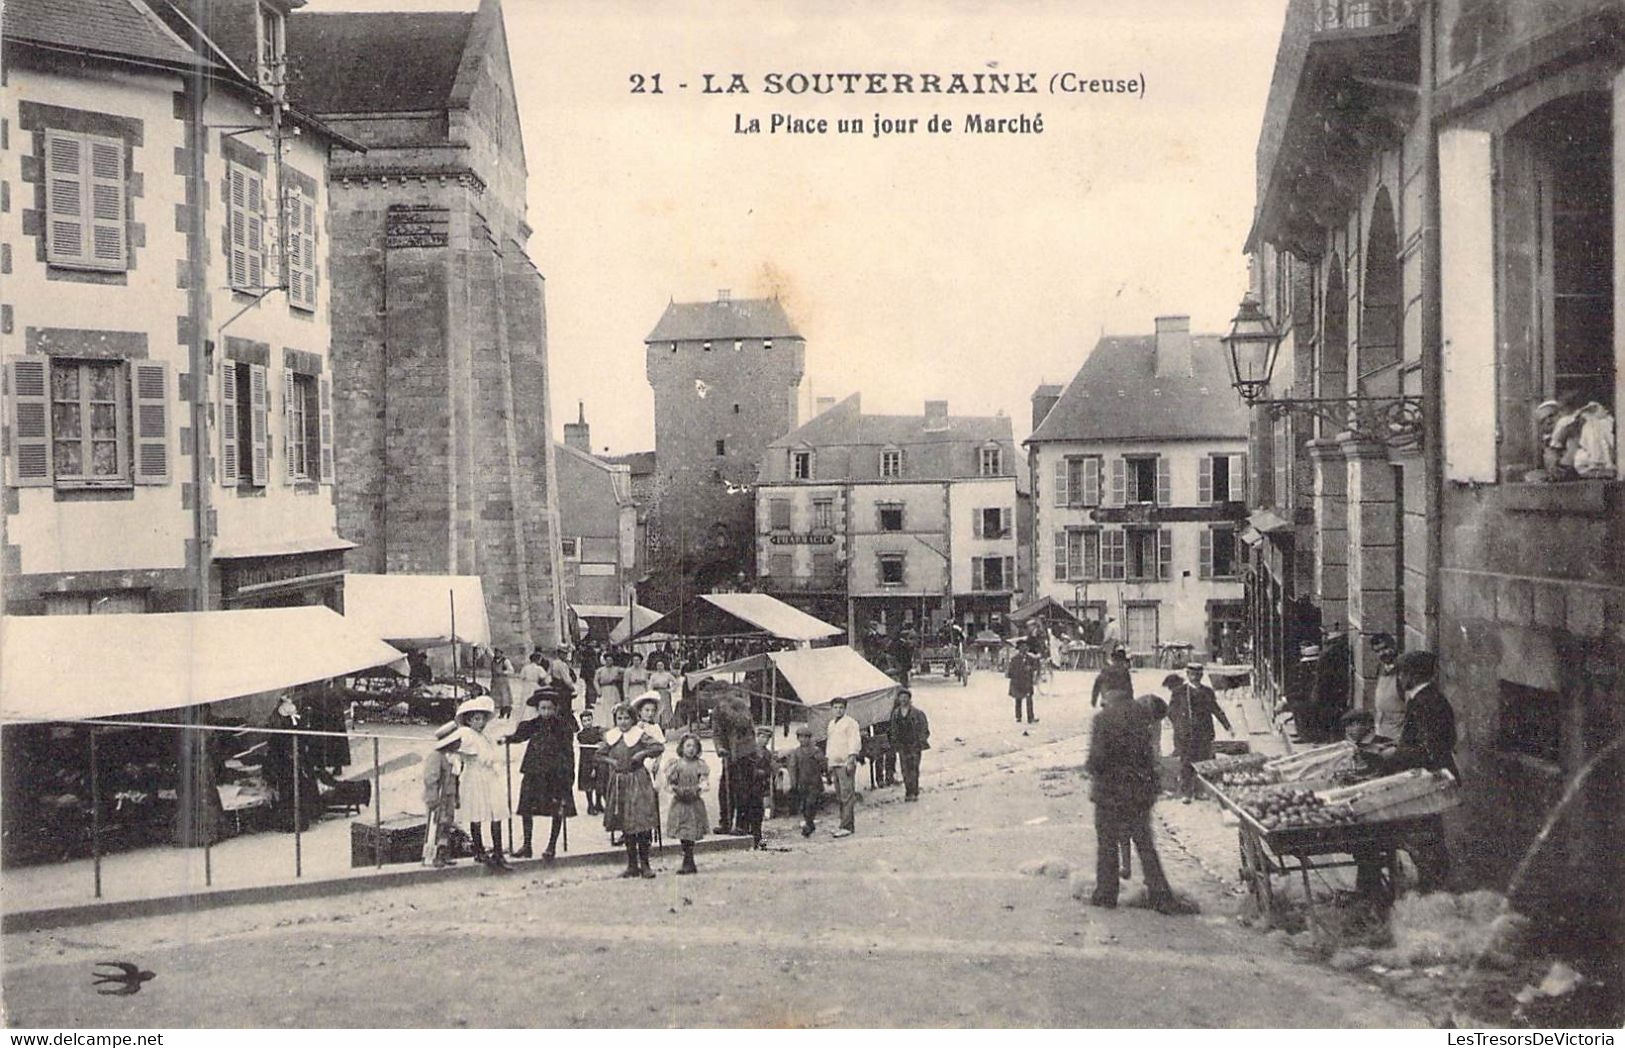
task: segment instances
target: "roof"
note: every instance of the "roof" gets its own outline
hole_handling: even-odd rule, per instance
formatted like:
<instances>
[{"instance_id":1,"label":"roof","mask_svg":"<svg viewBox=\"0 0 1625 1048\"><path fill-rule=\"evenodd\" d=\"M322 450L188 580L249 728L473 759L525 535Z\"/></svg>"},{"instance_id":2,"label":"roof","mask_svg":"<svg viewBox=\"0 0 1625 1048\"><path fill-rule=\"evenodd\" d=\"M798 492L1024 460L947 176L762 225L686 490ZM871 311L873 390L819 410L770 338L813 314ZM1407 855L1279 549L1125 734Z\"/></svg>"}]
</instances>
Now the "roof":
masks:
<instances>
[{"instance_id":1,"label":"roof","mask_svg":"<svg viewBox=\"0 0 1625 1048\"><path fill-rule=\"evenodd\" d=\"M690 598L680 607L638 630L638 634L663 633L679 636L732 636L765 634L774 638L796 641L809 641L840 635L844 630L817 619L770 595L755 593L700 594Z\"/></svg>"},{"instance_id":2,"label":"roof","mask_svg":"<svg viewBox=\"0 0 1625 1048\"><path fill-rule=\"evenodd\" d=\"M347 573L344 590L345 618L375 636L381 637L403 648L421 649L449 643L453 636L463 642L489 646L491 639L482 584L479 576L457 576L390 574L384 575Z\"/></svg>"},{"instance_id":3,"label":"roof","mask_svg":"<svg viewBox=\"0 0 1625 1048\"><path fill-rule=\"evenodd\" d=\"M442 110L452 105L452 93L477 12L333 12L299 11L287 18L287 46L295 71L290 88L294 102L318 114Z\"/></svg>"},{"instance_id":4,"label":"roof","mask_svg":"<svg viewBox=\"0 0 1625 1048\"><path fill-rule=\"evenodd\" d=\"M1218 335L1191 335L1191 372L1187 375L1155 375L1156 335L1102 337L1054 406L1027 439L1028 444L1056 441L1118 442L1141 439L1247 439L1248 411L1230 385L1224 349Z\"/></svg>"},{"instance_id":5,"label":"roof","mask_svg":"<svg viewBox=\"0 0 1625 1048\"><path fill-rule=\"evenodd\" d=\"M642 451L618 455L610 455L602 456L602 461L616 465L626 465L634 476L655 473L656 464L656 453L652 451Z\"/></svg>"},{"instance_id":6,"label":"roof","mask_svg":"<svg viewBox=\"0 0 1625 1048\"><path fill-rule=\"evenodd\" d=\"M790 320L778 299L728 299L705 302L671 302L645 342L746 338L802 338Z\"/></svg>"},{"instance_id":7,"label":"roof","mask_svg":"<svg viewBox=\"0 0 1625 1048\"><path fill-rule=\"evenodd\" d=\"M1011 421L1008 416L948 416L944 427L928 427L926 415L880 415L861 412L859 394L854 394L769 445L769 449L812 448L816 453L813 482L845 480L880 480L880 451L891 448L904 451L903 481L980 477L979 448L990 443L1001 444L1008 452L1001 476L1018 475ZM763 463L762 480L770 481L789 479L784 455L768 455Z\"/></svg>"},{"instance_id":8,"label":"roof","mask_svg":"<svg viewBox=\"0 0 1625 1048\"><path fill-rule=\"evenodd\" d=\"M184 707L265 692L338 676L397 661L402 655L363 627L322 606L198 612L80 616L0 616L0 661L7 669L0 677L0 718L30 720L108 717Z\"/></svg>"},{"instance_id":9,"label":"roof","mask_svg":"<svg viewBox=\"0 0 1625 1048\"><path fill-rule=\"evenodd\" d=\"M1010 613L1007 617L1014 622L1022 622L1036 615L1040 615L1044 620L1079 622L1078 617L1052 597L1045 595L1025 604Z\"/></svg>"},{"instance_id":10,"label":"roof","mask_svg":"<svg viewBox=\"0 0 1625 1048\"><path fill-rule=\"evenodd\" d=\"M848 700L848 713L864 727L888 718L898 684L849 646L838 646L772 652L751 656L687 675L690 684L709 678L764 670L770 665L781 675L793 693L789 696L775 690L772 697L784 702L794 700L803 706L816 707L809 719L818 738L827 734L827 725L832 716L828 705L837 698Z\"/></svg>"},{"instance_id":11,"label":"roof","mask_svg":"<svg viewBox=\"0 0 1625 1048\"><path fill-rule=\"evenodd\" d=\"M4 35L7 41L14 40L115 57L133 58L190 68L200 62L199 56L138 0L8 0L4 5Z\"/></svg>"}]
</instances>

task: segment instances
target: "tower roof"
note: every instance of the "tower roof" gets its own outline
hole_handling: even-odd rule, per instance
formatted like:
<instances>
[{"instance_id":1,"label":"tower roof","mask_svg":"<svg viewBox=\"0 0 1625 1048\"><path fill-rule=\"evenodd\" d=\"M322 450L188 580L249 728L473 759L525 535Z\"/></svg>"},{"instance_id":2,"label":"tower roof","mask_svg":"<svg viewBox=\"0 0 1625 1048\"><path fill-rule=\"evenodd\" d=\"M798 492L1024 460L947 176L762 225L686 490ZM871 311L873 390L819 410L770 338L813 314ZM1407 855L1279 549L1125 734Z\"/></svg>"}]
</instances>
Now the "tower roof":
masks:
<instances>
[{"instance_id":1,"label":"tower roof","mask_svg":"<svg viewBox=\"0 0 1625 1048\"><path fill-rule=\"evenodd\" d=\"M716 301L671 303L645 342L705 340L717 340L737 338L802 338L777 299L720 299Z\"/></svg>"},{"instance_id":2,"label":"tower roof","mask_svg":"<svg viewBox=\"0 0 1625 1048\"><path fill-rule=\"evenodd\" d=\"M300 74L291 87L299 103L320 113L404 112L448 108L476 15L472 12L299 12L288 20L289 53L294 56Z\"/></svg>"}]
</instances>

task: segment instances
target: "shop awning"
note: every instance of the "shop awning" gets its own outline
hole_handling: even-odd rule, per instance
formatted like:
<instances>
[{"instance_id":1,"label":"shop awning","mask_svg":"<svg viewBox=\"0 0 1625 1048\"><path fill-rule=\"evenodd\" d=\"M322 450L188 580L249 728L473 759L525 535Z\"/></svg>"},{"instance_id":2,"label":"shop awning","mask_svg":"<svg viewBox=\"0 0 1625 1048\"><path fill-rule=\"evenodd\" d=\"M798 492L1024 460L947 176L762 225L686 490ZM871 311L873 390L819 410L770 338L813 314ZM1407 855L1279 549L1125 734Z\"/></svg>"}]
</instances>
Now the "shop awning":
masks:
<instances>
[{"instance_id":1,"label":"shop awning","mask_svg":"<svg viewBox=\"0 0 1625 1048\"><path fill-rule=\"evenodd\" d=\"M848 713L865 726L888 717L898 684L852 648L843 646L770 652L740 659L688 675L690 684L709 678L775 669L789 687L789 693L775 691L775 698L811 707L809 719L820 738L832 715L828 705L838 697L848 700Z\"/></svg>"},{"instance_id":2,"label":"shop awning","mask_svg":"<svg viewBox=\"0 0 1625 1048\"><path fill-rule=\"evenodd\" d=\"M280 537L262 540L218 541L212 549L210 554L217 560L283 556L335 551L343 551L355 548L356 544L333 534L329 533L310 536L294 537Z\"/></svg>"},{"instance_id":3,"label":"shop awning","mask_svg":"<svg viewBox=\"0 0 1625 1048\"><path fill-rule=\"evenodd\" d=\"M762 636L801 642L837 636L845 632L767 594L749 593L700 594L689 599L678 609L641 628L635 636L652 633L691 637Z\"/></svg>"},{"instance_id":4,"label":"shop awning","mask_svg":"<svg viewBox=\"0 0 1625 1048\"><path fill-rule=\"evenodd\" d=\"M482 584L479 576L412 575L402 574L351 574L345 575L345 617L360 629L404 649L422 649L451 643L454 615L456 639L463 642L489 647L491 640Z\"/></svg>"},{"instance_id":5,"label":"shop awning","mask_svg":"<svg viewBox=\"0 0 1625 1048\"><path fill-rule=\"evenodd\" d=\"M1012 622L1022 622L1037 614L1046 620L1075 624L1082 624L1080 619L1051 596L1042 596L1011 612L1008 617Z\"/></svg>"},{"instance_id":6,"label":"shop awning","mask_svg":"<svg viewBox=\"0 0 1625 1048\"><path fill-rule=\"evenodd\" d=\"M626 604L578 604L570 605L578 617L585 619L606 619L617 622L625 618L627 611Z\"/></svg>"},{"instance_id":7,"label":"shop awning","mask_svg":"<svg viewBox=\"0 0 1625 1048\"><path fill-rule=\"evenodd\" d=\"M353 622L321 605L300 607L178 613L0 617L0 717L12 720L73 719L125 715L182 707L270 691L348 674L401 659L401 653Z\"/></svg>"},{"instance_id":8,"label":"shop awning","mask_svg":"<svg viewBox=\"0 0 1625 1048\"><path fill-rule=\"evenodd\" d=\"M609 635L610 642L616 644L625 643L631 633L640 631L657 621L661 616L657 611L635 604L629 620L624 608L621 609L621 616ZM654 639L652 635L644 639Z\"/></svg>"}]
</instances>

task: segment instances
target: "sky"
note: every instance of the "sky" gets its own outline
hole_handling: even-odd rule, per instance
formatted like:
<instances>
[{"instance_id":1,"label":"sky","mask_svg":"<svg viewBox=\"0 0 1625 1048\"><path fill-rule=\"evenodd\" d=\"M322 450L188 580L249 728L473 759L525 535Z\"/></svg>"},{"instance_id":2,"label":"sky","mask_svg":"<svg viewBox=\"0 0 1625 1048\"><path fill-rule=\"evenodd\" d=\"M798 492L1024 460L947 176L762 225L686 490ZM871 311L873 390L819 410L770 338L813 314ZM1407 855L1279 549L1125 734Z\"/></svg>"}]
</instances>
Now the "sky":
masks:
<instances>
[{"instance_id":1,"label":"sky","mask_svg":"<svg viewBox=\"0 0 1625 1048\"><path fill-rule=\"evenodd\" d=\"M1286 0L1086 0L989 3L634 3L605 0L503 0L529 170L530 254L546 277L554 435L584 402L595 449L625 452L653 447L653 397L644 374L644 340L670 301L710 300L724 287L736 298L777 294L807 341L803 421L816 398L861 392L865 412L920 414L925 399L947 399L953 414L1010 414L1018 441L1030 430L1030 396L1037 383L1069 381L1101 334L1149 333L1158 314L1190 314L1194 331L1223 331L1247 286L1243 244L1253 211L1255 149ZM1035 72L1041 93L1023 96L767 95L765 75L820 72L949 73ZM1051 76L1071 72L1082 78L1144 79L1144 94L1049 94ZM775 115L830 121L827 134L735 134L735 122ZM963 133L965 115L1043 117L1042 134ZM836 134L836 119L917 118L914 134ZM412 0L315 0L310 9L401 9ZM742 72L751 93L703 95L702 73L723 82ZM663 92L632 93L631 77L659 73ZM423 0L421 8L470 9L472 0ZM929 133L930 116L952 119L954 133Z\"/></svg>"}]
</instances>

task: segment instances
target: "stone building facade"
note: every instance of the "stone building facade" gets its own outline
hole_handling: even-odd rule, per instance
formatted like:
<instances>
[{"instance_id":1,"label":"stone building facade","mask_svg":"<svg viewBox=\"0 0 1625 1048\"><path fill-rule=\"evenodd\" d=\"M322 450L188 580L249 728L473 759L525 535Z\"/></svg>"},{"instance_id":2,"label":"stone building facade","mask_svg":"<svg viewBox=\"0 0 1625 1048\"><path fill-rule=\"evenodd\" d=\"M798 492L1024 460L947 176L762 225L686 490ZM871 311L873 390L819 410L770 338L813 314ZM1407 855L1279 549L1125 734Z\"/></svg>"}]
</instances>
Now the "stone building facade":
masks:
<instances>
[{"instance_id":1,"label":"stone building facade","mask_svg":"<svg viewBox=\"0 0 1625 1048\"><path fill-rule=\"evenodd\" d=\"M1603 926L1621 927L1625 738L1625 485L1618 465L1583 476L1543 468L1541 403L1594 404L1616 418L1625 397L1625 335L1616 319L1625 300L1620 210L1625 93L1625 5L1608 1L1431 0L1345 5L1293 0L1287 15L1258 149L1259 199L1249 247L1255 254L1254 287L1285 333L1271 395L1340 400L1353 394L1375 408L1409 396L1422 421L1419 439L1404 441L1380 427L1298 412L1313 473L1311 600L1325 624L1348 626L1355 650L1356 701L1369 701L1376 667L1365 638L1383 631L1440 655L1442 690L1455 706L1466 806L1447 823L1466 879L1589 909Z\"/></svg>"},{"instance_id":2,"label":"stone building facade","mask_svg":"<svg viewBox=\"0 0 1625 1048\"><path fill-rule=\"evenodd\" d=\"M612 605L624 608L635 596L637 509L634 503L630 467L601 460L591 454L590 427L581 408L576 422L564 424L564 441L554 448L558 479L561 546L564 566L563 582L566 599L572 605Z\"/></svg>"},{"instance_id":3,"label":"stone building facade","mask_svg":"<svg viewBox=\"0 0 1625 1048\"><path fill-rule=\"evenodd\" d=\"M777 299L734 299L724 290L714 302L671 303L645 342L646 370L655 398L655 474L647 534L650 572L639 593L644 604L667 611L688 595L745 585L755 572L753 486L767 445L797 426L801 382L805 366L805 342Z\"/></svg>"},{"instance_id":4,"label":"stone building facade","mask_svg":"<svg viewBox=\"0 0 1625 1048\"><path fill-rule=\"evenodd\" d=\"M288 30L295 99L368 148L335 161L331 194L333 334L336 381L340 528L356 544L348 564L364 572L478 574L483 580L494 643L513 651L558 640L565 630L554 460L550 428L543 279L526 254L526 163L500 4L485 0L475 12L395 13L295 13Z\"/></svg>"}]
</instances>

